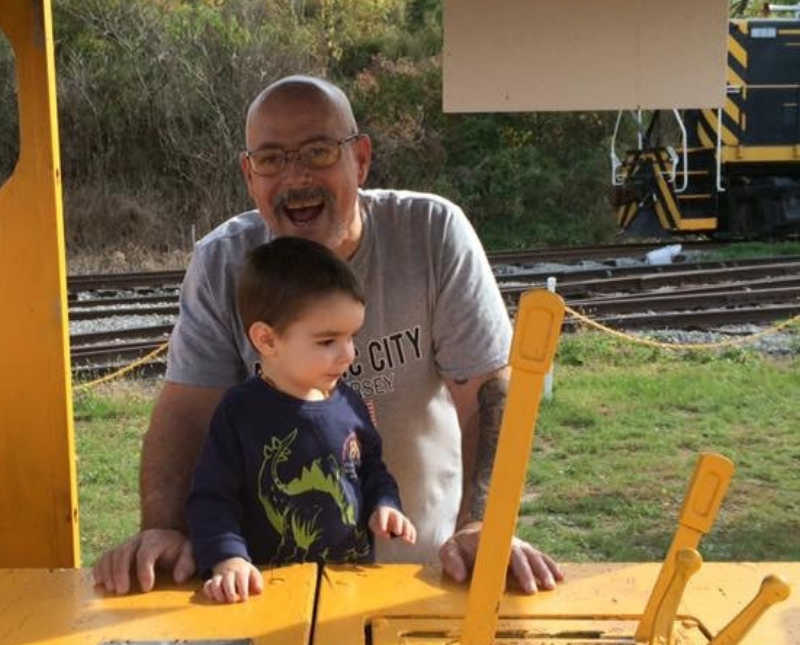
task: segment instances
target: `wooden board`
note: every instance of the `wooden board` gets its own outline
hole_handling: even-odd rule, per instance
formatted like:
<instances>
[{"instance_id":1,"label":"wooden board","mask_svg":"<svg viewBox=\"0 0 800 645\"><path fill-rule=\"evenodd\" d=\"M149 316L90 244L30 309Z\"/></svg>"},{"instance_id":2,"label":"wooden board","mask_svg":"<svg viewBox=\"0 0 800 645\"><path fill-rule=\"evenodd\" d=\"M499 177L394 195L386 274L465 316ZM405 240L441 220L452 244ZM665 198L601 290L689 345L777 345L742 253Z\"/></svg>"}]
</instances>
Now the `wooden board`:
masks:
<instances>
[{"instance_id":1,"label":"wooden board","mask_svg":"<svg viewBox=\"0 0 800 645\"><path fill-rule=\"evenodd\" d=\"M41 569L0 569L0 642L4 645L98 645L112 641L151 641L252 639L252 645L306 645L309 641L318 566L311 564L301 564L264 572L265 591L243 603L225 605L209 603L199 592L200 580L180 586L159 580L155 591L121 596L106 594L93 587L90 569L45 570Z\"/></svg>"},{"instance_id":2,"label":"wooden board","mask_svg":"<svg viewBox=\"0 0 800 645\"><path fill-rule=\"evenodd\" d=\"M444 0L443 97L445 112L576 110L603 110L633 108L720 107L724 103L728 8L725 0L677 0L667 3L639 0Z\"/></svg>"}]
</instances>

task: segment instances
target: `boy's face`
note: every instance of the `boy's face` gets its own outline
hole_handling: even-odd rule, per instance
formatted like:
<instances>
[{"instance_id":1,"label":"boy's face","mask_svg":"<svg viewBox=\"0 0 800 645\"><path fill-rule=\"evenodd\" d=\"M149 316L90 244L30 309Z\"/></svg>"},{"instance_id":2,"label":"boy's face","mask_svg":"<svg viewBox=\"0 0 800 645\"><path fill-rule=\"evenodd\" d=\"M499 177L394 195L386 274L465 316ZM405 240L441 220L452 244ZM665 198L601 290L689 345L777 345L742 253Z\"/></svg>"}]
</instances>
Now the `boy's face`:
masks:
<instances>
[{"instance_id":1,"label":"boy's face","mask_svg":"<svg viewBox=\"0 0 800 645\"><path fill-rule=\"evenodd\" d=\"M364 306L347 294L335 293L323 297L303 310L300 317L289 325L282 333L275 333L270 355L262 355L264 371L279 389L297 398L309 400L324 398L353 361L355 354L353 338L364 322Z\"/></svg>"}]
</instances>

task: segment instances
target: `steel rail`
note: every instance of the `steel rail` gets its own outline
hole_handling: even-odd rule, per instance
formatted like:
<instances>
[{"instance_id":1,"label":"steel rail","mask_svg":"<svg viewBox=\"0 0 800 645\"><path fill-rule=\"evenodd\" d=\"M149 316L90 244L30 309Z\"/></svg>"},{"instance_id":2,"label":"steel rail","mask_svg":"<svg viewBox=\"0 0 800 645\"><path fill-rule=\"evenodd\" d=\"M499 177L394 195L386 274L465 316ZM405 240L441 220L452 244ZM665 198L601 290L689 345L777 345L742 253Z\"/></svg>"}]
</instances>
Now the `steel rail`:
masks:
<instances>
[{"instance_id":1,"label":"steel rail","mask_svg":"<svg viewBox=\"0 0 800 645\"><path fill-rule=\"evenodd\" d=\"M70 346L73 348L82 347L116 339L131 339L135 338L151 340L152 339L161 339L166 340L174 325L169 325L163 325L133 328L76 334L70 335Z\"/></svg>"},{"instance_id":2,"label":"steel rail","mask_svg":"<svg viewBox=\"0 0 800 645\"><path fill-rule=\"evenodd\" d=\"M607 298L569 301L568 304L574 309L594 318L603 315L645 312L684 311L702 308L706 310L727 307L741 307L747 305L785 303L795 302L800 306L800 291L793 287L778 287L759 290L728 290L693 294L677 293L665 295L652 295L635 298Z\"/></svg>"},{"instance_id":3,"label":"steel rail","mask_svg":"<svg viewBox=\"0 0 800 645\"><path fill-rule=\"evenodd\" d=\"M790 262L731 268L650 273L627 276L581 280L565 275L558 281L557 290L562 296L574 298L581 297L589 297L594 294L615 291L632 291L641 292L665 287L716 283L733 280L746 280L758 278L795 276L800 275L800 263ZM544 282L535 282L516 285L499 285L501 293L505 296L515 296L533 287L542 286Z\"/></svg>"},{"instance_id":4,"label":"steel rail","mask_svg":"<svg viewBox=\"0 0 800 645\"><path fill-rule=\"evenodd\" d=\"M173 305L151 306L144 307L110 308L95 308L86 310L76 311L70 309L68 317L70 321L89 320L111 318L117 316L146 315L177 315L179 310L178 304Z\"/></svg>"},{"instance_id":5,"label":"steel rail","mask_svg":"<svg viewBox=\"0 0 800 645\"><path fill-rule=\"evenodd\" d=\"M656 273L671 274L689 271L706 271L729 268L731 269L753 267L776 264L793 263L800 265L800 256L788 256L780 258L769 257L734 260L718 260L701 262L660 265L611 266L598 268L541 270L521 271L514 273L501 274L494 276L499 285L508 282L528 280L544 280L550 276L555 276L561 280L566 279L572 280L596 278L603 279L617 277L639 275Z\"/></svg>"},{"instance_id":6,"label":"steel rail","mask_svg":"<svg viewBox=\"0 0 800 645\"><path fill-rule=\"evenodd\" d=\"M552 247L515 250L500 250L487 253L490 263L499 264L531 263L556 260L597 259L606 259L623 255L640 255L664 245L660 243L631 243L627 244ZM92 291L106 289L121 289L125 287L178 287L181 283L186 272L183 269L147 272L87 274L74 274L67 277L67 291L72 294L81 291ZM736 242L699 241L680 242L684 250L710 250L728 246Z\"/></svg>"},{"instance_id":7,"label":"steel rail","mask_svg":"<svg viewBox=\"0 0 800 645\"><path fill-rule=\"evenodd\" d=\"M491 264L503 263L510 264L583 259L606 259L623 256L640 256L665 245L666 243L634 243L607 245L595 245L575 247L553 247L516 250L501 250L487 253ZM736 242L702 241L679 242L684 250L711 250L726 247Z\"/></svg>"},{"instance_id":8,"label":"steel rail","mask_svg":"<svg viewBox=\"0 0 800 645\"><path fill-rule=\"evenodd\" d=\"M629 330L642 329L706 329L711 326L752 323L762 324L789 318L800 314L800 302L795 304L773 305L735 309L718 309L689 312L659 312L639 315L621 316L611 315L591 318L596 322L612 328ZM567 318L564 331L572 331L584 324L573 318Z\"/></svg>"}]
</instances>

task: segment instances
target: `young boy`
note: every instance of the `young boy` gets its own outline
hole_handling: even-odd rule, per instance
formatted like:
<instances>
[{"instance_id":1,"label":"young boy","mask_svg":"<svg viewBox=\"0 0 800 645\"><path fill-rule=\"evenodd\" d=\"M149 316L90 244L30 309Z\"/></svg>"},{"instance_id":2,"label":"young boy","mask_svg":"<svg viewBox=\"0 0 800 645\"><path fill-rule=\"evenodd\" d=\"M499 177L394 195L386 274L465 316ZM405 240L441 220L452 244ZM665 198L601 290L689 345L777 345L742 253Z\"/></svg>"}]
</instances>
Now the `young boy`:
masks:
<instances>
[{"instance_id":1,"label":"young boy","mask_svg":"<svg viewBox=\"0 0 800 645\"><path fill-rule=\"evenodd\" d=\"M331 562L370 562L374 552L369 530L381 537L399 537L413 544L417 530L402 513L397 486L381 459L381 442L362 398L339 380L354 358L353 337L364 322L364 296L350 269L324 246L301 238L282 237L251 250L240 278L237 296L240 317L250 341L260 355L260 374L229 390L217 408L194 477L187 505L187 516L197 569L206 578L204 593L216 602L236 602L262 590L262 577L253 563L276 565L304 561Z\"/></svg>"}]
</instances>

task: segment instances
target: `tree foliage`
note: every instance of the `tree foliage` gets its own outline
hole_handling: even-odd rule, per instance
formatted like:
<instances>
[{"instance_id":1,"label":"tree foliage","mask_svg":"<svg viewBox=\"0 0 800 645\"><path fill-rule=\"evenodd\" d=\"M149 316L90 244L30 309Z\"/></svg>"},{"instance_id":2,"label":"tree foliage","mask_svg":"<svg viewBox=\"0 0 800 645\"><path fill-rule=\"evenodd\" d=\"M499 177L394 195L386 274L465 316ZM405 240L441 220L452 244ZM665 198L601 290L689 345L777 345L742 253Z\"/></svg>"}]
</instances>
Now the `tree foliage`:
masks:
<instances>
[{"instance_id":1,"label":"tree foliage","mask_svg":"<svg viewBox=\"0 0 800 645\"><path fill-rule=\"evenodd\" d=\"M71 252L116 248L131 241L160 250L185 245L192 226L201 235L234 213L250 207L238 166L246 106L262 87L289 73L322 75L341 85L351 97L360 126L373 137L375 157L368 184L437 192L461 204L486 241L493 246L591 242L608 238L615 230L606 197L608 189L607 145L614 121L611 113L443 114L441 88L441 0L53 0L62 167L68 240ZM0 171L13 165L16 117L7 91L0 98ZM6 79L14 58L0 42L0 71Z\"/></svg>"}]
</instances>

